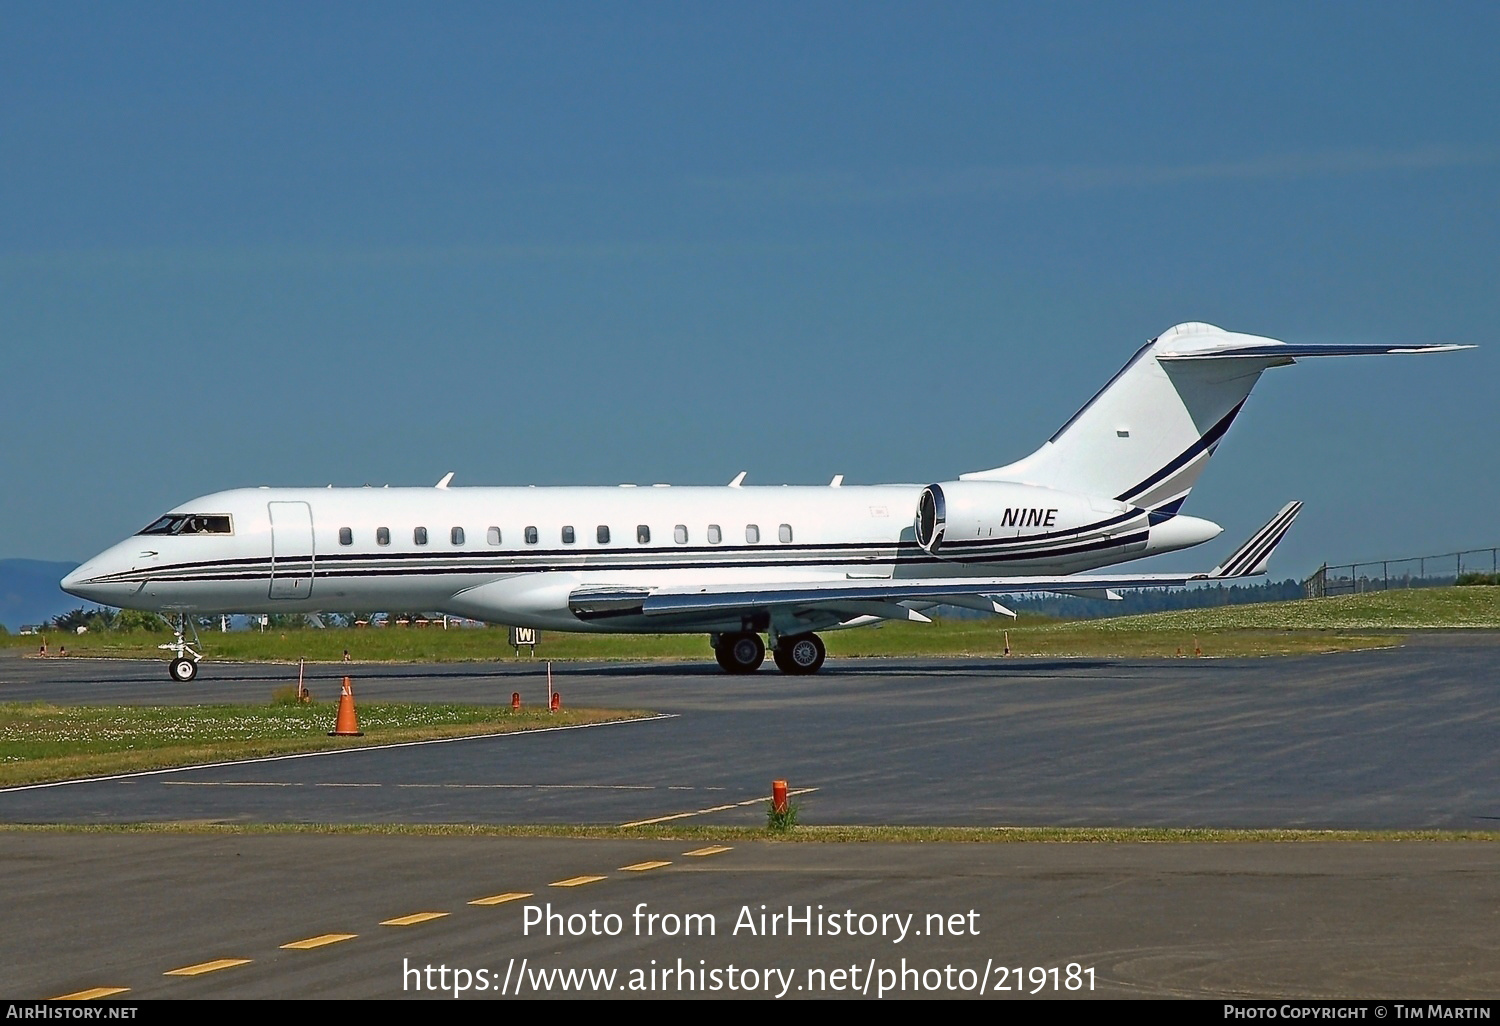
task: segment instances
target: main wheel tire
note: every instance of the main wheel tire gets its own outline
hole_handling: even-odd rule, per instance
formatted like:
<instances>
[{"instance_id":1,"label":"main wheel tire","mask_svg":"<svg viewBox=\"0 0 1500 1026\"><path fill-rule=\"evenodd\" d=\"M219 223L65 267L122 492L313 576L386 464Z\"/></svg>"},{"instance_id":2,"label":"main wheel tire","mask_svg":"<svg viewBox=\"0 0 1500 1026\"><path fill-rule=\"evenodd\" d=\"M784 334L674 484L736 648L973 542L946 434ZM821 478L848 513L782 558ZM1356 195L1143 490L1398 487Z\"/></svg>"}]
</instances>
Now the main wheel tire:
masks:
<instances>
[{"instance_id":1,"label":"main wheel tire","mask_svg":"<svg viewBox=\"0 0 1500 1026\"><path fill-rule=\"evenodd\" d=\"M198 667L196 661L185 658L179 658L171 661L169 665L169 674L172 680L181 683L187 683L192 681L197 677Z\"/></svg>"},{"instance_id":2,"label":"main wheel tire","mask_svg":"<svg viewBox=\"0 0 1500 1026\"><path fill-rule=\"evenodd\" d=\"M824 644L816 634L809 633L780 639L774 656L777 666L785 673L799 675L816 673L822 666L826 658L826 650Z\"/></svg>"},{"instance_id":3,"label":"main wheel tire","mask_svg":"<svg viewBox=\"0 0 1500 1026\"><path fill-rule=\"evenodd\" d=\"M727 672L737 674L753 673L761 666L765 655L765 646L758 634L751 632L744 632L724 636L716 650L716 656L720 664Z\"/></svg>"}]
</instances>

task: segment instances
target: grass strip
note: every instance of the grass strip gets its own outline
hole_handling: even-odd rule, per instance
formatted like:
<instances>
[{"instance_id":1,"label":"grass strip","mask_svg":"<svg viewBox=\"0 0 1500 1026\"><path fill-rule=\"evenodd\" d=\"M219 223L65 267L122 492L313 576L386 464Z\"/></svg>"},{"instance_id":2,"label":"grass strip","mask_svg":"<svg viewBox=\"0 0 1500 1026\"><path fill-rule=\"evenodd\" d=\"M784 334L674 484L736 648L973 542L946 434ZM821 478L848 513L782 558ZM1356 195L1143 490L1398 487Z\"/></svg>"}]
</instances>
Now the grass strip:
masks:
<instances>
[{"instance_id":1,"label":"grass strip","mask_svg":"<svg viewBox=\"0 0 1500 1026\"><path fill-rule=\"evenodd\" d=\"M0 703L0 787L291 754L632 720L655 714L640 710L575 708L549 712L538 707L511 711L508 707L376 702L361 703L357 712L364 737L328 737L336 716L333 703L277 703L265 705L141 706L62 706L44 703Z\"/></svg>"},{"instance_id":2,"label":"grass strip","mask_svg":"<svg viewBox=\"0 0 1500 1026\"><path fill-rule=\"evenodd\" d=\"M1399 645L1402 635L1383 632L1428 629L1500 629L1500 585L1396 590L1326 598L1215 607L1085 621L1049 621L1024 615L1019 619L942 619L932 624L888 623L878 629L828 632L824 638L834 658L870 656L967 656L1003 654L1007 639L1015 656L1170 657L1195 654L1237 657L1318 653ZM341 662L346 649L355 662L524 662L532 657L511 650L504 628L385 628L286 629L204 634L205 649L213 660L263 662ZM544 631L535 658L565 661L712 661L705 635L591 635ZM168 636L139 632L103 632L72 635L48 633L51 657L66 645L70 655L162 659L158 646ZM0 646L34 654L40 648L41 638L0 635Z\"/></svg>"},{"instance_id":3,"label":"grass strip","mask_svg":"<svg viewBox=\"0 0 1500 1026\"><path fill-rule=\"evenodd\" d=\"M877 629L829 632L823 635L830 658L1002 656L1008 644L1016 657L1068 657L1172 658L1193 656L1246 657L1312 654L1396 646L1404 639L1398 634L1365 631L1253 628L1180 628L1170 625L1135 625L1128 620L1017 625L995 620L949 620L929 624L889 623ZM341 664L356 673L359 663L453 663L526 664L528 657L514 655L501 632L484 629L421 632L395 629L380 631L292 629L274 637L245 632L212 637L206 644L210 670L214 661L231 662ZM540 674L543 662L698 662L712 666L713 655L703 635L595 636L545 633L534 664ZM69 657L160 659L155 635L97 634L67 639ZM57 641L51 640L49 658L57 659ZM354 662L342 663L346 647Z\"/></svg>"}]
</instances>

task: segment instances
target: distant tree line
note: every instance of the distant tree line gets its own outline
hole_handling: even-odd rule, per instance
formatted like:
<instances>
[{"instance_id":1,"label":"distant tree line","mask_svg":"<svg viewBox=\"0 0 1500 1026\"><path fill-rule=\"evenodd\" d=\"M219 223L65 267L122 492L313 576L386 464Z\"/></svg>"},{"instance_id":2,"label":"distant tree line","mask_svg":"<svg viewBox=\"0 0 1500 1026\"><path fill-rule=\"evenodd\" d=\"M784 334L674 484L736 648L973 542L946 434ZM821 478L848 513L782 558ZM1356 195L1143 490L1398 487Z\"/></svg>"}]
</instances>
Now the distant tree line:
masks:
<instances>
[{"instance_id":1,"label":"distant tree line","mask_svg":"<svg viewBox=\"0 0 1500 1026\"><path fill-rule=\"evenodd\" d=\"M80 626L92 632L103 631L137 631L160 632L170 630L168 623L157 614L129 609L118 610L108 607L89 609L80 606L70 611L52 618L47 625L56 630L75 634Z\"/></svg>"}]
</instances>

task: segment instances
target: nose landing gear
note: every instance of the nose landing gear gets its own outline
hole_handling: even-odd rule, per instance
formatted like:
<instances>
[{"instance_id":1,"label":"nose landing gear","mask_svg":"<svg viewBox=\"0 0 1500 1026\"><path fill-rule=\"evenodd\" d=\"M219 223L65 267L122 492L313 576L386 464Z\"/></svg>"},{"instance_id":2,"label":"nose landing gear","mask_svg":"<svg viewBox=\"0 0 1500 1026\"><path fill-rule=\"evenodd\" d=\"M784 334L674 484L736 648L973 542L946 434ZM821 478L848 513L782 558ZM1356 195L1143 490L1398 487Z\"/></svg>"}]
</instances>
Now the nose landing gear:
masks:
<instances>
[{"instance_id":1,"label":"nose landing gear","mask_svg":"<svg viewBox=\"0 0 1500 1026\"><path fill-rule=\"evenodd\" d=\"M203 658L194 646L201 645L196 626L186 614L176 614L174 626L174 641L158 645L160 649L172 652L175 656L169 663L169 676L174 682L187 683L195 679L198 672L198 662ZM192 644L187 641L185 635L188 630L192 632Z\"/></svg>"}]
</instances>

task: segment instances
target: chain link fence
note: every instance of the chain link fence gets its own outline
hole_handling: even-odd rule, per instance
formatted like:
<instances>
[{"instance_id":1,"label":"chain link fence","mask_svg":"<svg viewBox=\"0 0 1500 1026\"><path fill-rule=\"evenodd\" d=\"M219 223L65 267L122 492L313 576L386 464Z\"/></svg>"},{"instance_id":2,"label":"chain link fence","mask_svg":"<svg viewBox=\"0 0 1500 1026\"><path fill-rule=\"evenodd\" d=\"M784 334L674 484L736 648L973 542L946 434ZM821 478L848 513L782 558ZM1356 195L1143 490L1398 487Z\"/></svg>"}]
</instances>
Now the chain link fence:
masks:
<instances>
[{"instance_id":1,"label":"chain link fence","mask_svg":"<svg viewBox=\"0 0 1500 1026\"><path fill-rule=\"evenodd\" d=\"M1325 564L1303 583L1305 596L1312 598L1405 588L1451 586L1460 583L1500 583L1500 547L1435 555L1330 566Z\"/></svg>"}]
</instances>

